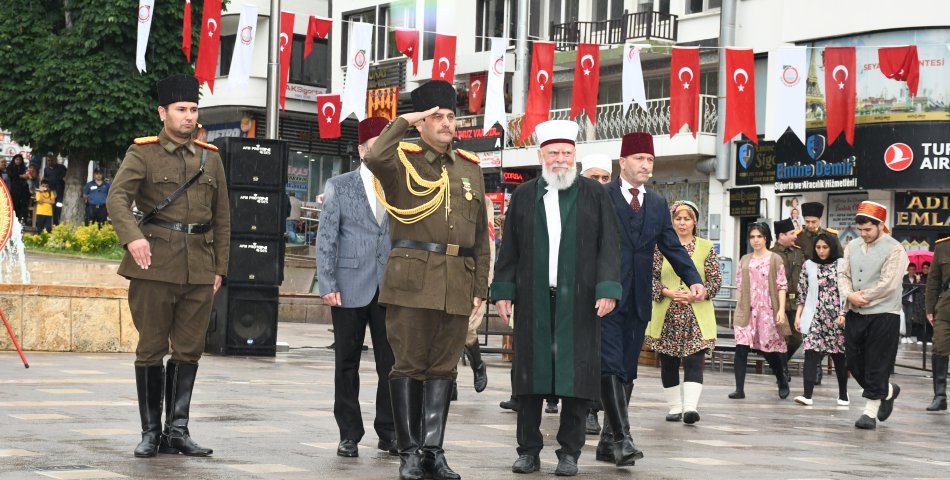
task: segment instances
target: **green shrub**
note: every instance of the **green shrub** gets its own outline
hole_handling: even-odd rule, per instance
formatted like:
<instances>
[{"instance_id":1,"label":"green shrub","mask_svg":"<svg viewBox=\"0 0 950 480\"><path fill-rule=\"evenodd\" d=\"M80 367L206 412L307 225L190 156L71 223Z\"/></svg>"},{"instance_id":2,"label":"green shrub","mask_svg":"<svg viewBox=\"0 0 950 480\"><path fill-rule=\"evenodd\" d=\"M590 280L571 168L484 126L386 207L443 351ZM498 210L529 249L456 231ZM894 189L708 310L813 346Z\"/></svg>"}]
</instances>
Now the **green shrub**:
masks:
<instances>
[{"instance_id":1,"label":"green shrub","mask_svg":"<svg viewBox=\"0 0 950 480\"><path fill-rule=\"evenodd\" d=\"M101 226L94 224L76 227L66 224L61 224L53 227L52 232L48 233L44 231L36 234L24 234L23 239L24 245L28 247L44 247L48 249L78 252L83 253L96 253L108 251L117 247L118 243L118 237L112 225L108 224Z\"/></svg>"}]
</instances>

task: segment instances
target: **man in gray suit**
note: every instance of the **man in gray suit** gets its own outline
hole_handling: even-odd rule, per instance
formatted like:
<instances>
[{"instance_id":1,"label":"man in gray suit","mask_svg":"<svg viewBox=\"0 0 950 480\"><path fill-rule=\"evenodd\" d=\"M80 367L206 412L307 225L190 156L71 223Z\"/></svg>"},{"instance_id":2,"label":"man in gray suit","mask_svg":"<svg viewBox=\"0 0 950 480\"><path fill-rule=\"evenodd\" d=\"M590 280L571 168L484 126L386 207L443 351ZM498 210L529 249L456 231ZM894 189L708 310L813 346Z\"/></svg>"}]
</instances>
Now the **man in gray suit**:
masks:
<instances>
[{"instance_id":1,"label":"man in gray suit","mask_svg":"<svg viewBox=\"0 0 950 480\"><path fill-rule=\"evenodd\" d=\"M359 364L367 324L371 334L378 378L374 427L379 437L378 449L396 454L395 435L388 380L395 358L387 339L385 323L386 309L377 303L379 291L391 247L387 214L373 192L373 176L363 164L359 169L330 179L326 184L324 206L321 213L317 241L318 286L325 303L331 307L335 346L335 391L334 414L341 435L337 455L344 457L358 457L358 442L365 433L359 403ZM388 122L385 118L371 117L360 122L358 128L360 158L364 156Z\"/></svg>"}]
</instances>

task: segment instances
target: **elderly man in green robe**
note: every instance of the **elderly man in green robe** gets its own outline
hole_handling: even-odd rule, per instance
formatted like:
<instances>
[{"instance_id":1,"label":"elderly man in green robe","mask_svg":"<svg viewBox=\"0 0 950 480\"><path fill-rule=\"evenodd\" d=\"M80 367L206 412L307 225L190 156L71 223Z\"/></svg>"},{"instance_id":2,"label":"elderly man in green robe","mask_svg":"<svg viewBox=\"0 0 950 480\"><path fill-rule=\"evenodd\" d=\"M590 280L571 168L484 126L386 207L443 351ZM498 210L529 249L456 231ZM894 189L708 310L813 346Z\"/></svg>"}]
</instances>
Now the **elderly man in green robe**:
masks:
<instances>
[{"instance_id":1,"label":"elderly man in green robe","mask_svg":"<svg viewBox=\"0 0 950 480\"><path fill-rule=\"evenodd\" d=\"M512 195L490 295L505 322L514 304L519 309L515 320L513 393L519 400L517 435L519 457L512 467L514 473L530 473L539 469L543 438L540 432L542 402L545 396L555 395L563 399L557 439L561 447L556 453L559 459L555 473L560 476L577 475L577 460L585 441L585 418L590 402L600 400L601 318L613 310L621 296L620 271L620 243L616 215L606 190L596 181L578 176L575 163L575 141L579 126L571 121L548 121L537 126L542 177L524 183Z\"/></svg>"}]
</instances>

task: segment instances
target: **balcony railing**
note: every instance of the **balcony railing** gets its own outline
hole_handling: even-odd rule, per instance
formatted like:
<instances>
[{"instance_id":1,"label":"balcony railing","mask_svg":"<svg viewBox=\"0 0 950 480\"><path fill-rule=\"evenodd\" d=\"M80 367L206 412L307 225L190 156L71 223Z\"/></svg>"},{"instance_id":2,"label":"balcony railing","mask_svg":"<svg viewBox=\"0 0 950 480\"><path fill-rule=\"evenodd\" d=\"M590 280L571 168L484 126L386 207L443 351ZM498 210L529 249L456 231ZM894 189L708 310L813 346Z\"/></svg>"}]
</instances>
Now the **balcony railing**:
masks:
<instances>
[{"instance_id":1,"label":"balcony railing","mask_svg":"<svg viewBox=\"0 0 950 480\"><path fill-rule=\"evenodd\" d=\"M622 103L604 104L598 105L596 125L590 126L585 112L577 116L574 120L580 127L577 142L590 142L615 140L630 132L639 131L649 132L653 135L669 135L669 98L648 100L646 112L634 103L625 116ZM715 135L717 124L717 98L713 95L700 95L700 111L699 134ZM504 148L516 148L529 147L537 144L534 132L525 142L520 141L523 119L523 115L509 115ZM553 120L569 120L570 108L551 110L549 118ZM459 125L478 125L481 119L474 116L456 118Z\"/></svg>"},{"instance_id":2,"label":"balcony railing","mask_svg":"<svg viewBox=\"0 0 950 480\"><path fill-rule=\"evenodd\" d=\"M621 44L629 40L638 39L650 40L655 39L667 40L675 42L677 37L677 15L652 11L626 13L619 18L590 22L573 22L551 25L550 40L554 42L557 50L574 50L577 43L588 43L604 45L611 45Z\"/></svg>"}]
</instances>

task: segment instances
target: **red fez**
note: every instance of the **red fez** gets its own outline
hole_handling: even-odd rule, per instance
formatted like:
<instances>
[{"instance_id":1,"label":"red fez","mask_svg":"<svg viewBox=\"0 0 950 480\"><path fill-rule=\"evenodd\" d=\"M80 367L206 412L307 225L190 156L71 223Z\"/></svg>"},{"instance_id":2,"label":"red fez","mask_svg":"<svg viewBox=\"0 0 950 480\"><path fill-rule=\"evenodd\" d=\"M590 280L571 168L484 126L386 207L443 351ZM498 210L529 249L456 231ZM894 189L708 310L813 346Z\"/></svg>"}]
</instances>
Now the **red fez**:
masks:
<instances>
[{"instance_id":1,"label":"red fez","mask_svg":"<svg viewBox=\"0 0 950 480\"><path fill-rule=\"evenodd\" d=\"M389 120L383 117L369 117L359 122L358 127L358 143L361 145L370 139L379 136L382 131L388 124Z\"/></svg>"},{"instance_id":2,"label":"red fez","mask_svg":"<svg viewBox=\"0 0 950 480\"><path fill-rule=\"evenodd\" d=\"M646 153L655 156L652 135L645 132L633 132L623 136L620 157L623 158L633 154Z\"/></svg>"},{"instance_id":3,"label":"red fez","mask_svg":"<svg viewBox=\"0 0 950 480\"><path fill-rule=\"evenodd\" d=\"M887 215L887 209L885 206L875 202L869 201L864 201L859 204L857 211L857 216L864 216L878 221L882 225L884 233L890 233L890 230L884 225Z\"/></svg>"}]
</instances>

